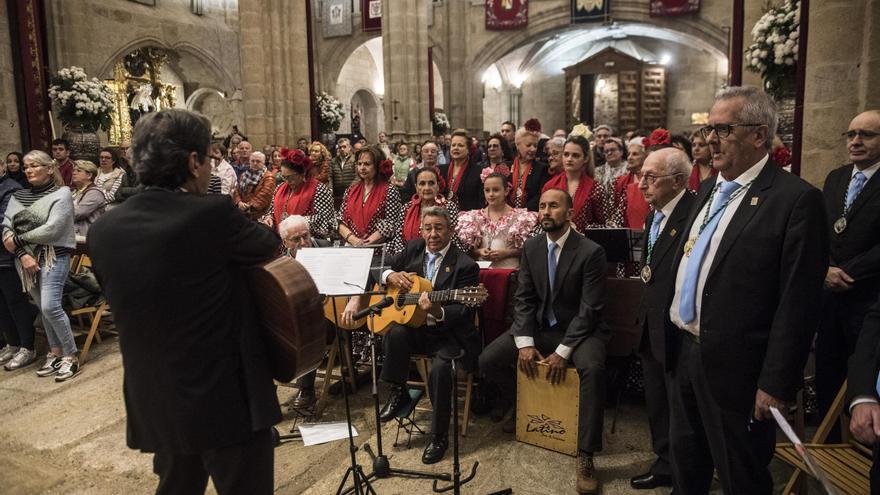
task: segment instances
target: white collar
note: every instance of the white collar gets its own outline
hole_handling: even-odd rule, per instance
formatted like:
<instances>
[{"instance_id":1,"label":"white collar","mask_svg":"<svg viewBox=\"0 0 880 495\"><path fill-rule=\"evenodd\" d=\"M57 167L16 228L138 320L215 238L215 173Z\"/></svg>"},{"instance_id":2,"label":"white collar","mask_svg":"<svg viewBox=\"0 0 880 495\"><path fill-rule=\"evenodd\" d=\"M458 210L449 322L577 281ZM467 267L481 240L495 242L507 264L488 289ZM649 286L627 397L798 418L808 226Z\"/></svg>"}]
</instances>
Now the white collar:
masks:
<instances>
[{"instance_id":1,"label":"white collar","mask_svg":"<svg viewBox=\"0 0 880 495\"><path fill-rule=\"evenodd\" d=\"M449 250L452 243L451 244L451 240L446 246L437 253L438 254L440 255L440 258L445 258ZM430 254L430 252L427 247L427 243L426 245L425 252L426 254Z\"/></svg>"},{"instance_id":2,"label":"white collar","mask_svg":"<svg viewBox=\"0 0 880 495\"><path fill-rule=\"evenodd\" d=\"M664 217L665 218L669 218L674 210L678 203L687 191L684 187L674 198L666 203L660 210Z\"/></svg>"},{"instance_id":3,"label":"white collar","mask_svg":"<svg viewBox=\"0 0 880 495\"><path fill-rule=\"evenodd\" d=\"M866 181L870 179L875 172L880 168L880 160L878 162L863 170L861 170L866 179ZM854 164L852 172L851 177L855 175L860 170Z\"/></svg>"},{"instance_id":4,"label":"white collar","mask_svg":"<svg viewBox=\"0 0 880 495\"><path fill-rule=\"evenodd\" d=\"M769 155L765 154L761 159L748 169L741 174L736 179L732 180L741 186L743 186L747 184L758 176L769 160ZM717 173L716 186L722 182L727 181L722 177L722 173Z\"/></svg>"},{"instance_id":5,"label":"white collar","mask_svg":"<svg viewBox=\"0 0 880 495\"><path fill-rule=\"evenodd\" d=\"M564 245L568 238L572 230L570 224L569 224L567 228L565 233L558 239L556 241L552 241L549 237L549 234L547 237L547 241L548 251L550 244L554 243L558 246L560 253Z\"/></svg>"}]
</instances>

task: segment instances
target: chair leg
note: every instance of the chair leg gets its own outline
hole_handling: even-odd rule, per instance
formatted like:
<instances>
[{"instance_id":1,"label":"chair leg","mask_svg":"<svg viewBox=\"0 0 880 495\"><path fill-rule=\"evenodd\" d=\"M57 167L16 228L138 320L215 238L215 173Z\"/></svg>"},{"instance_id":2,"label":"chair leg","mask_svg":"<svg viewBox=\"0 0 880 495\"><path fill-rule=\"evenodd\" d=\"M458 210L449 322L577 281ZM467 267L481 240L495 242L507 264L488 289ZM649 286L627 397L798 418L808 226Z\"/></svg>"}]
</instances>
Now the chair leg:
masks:
<instances>
[{"instance_id":1,"label":"chair leg","mask_svg":"<svg viewBox=\"0 0 880 495\"><path fill-rule=\"evenodd\" d=\"M336 357L338 353L338 340L335 336L328 353L328 358L324 373L321 394L317 401L315 408L315 413L316 419L320 419L327 404L331 383L336 362Z\"/></svg>"},{"instance_id":2,"label":"chair leg","mask_svg":"<svg viewBox=\"0 0 880 495\"><path fill-rule=\"evenodd\" d=\"M94 315L91 326L79 358L80 366L84 364L87 359L88 354L92 341L96 334L101 321L101 318L108 306L106 303L100 305Z\"/></svg>"},{"instance_id":3,"label":"chair leg","mask_svg":"<svg viewBox=\"0 0 880 495\"><path fill-rule=\"evenodd\" d=\"M462 437L466 437L469 423L471 402L473 386L473 373L468 371L467 375L465 387L464 410L462 415L461 434Z\"/></svg>"}]
</instances>

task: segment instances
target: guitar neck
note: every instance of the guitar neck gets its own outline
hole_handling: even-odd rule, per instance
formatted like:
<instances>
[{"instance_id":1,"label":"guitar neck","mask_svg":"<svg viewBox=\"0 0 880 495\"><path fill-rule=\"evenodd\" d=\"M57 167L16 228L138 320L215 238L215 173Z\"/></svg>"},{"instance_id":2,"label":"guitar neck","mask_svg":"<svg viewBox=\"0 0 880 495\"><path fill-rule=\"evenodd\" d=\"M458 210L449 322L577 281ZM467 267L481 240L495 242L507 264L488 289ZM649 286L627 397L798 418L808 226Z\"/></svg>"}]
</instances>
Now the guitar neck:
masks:
<instances>
[{"instance_id":1,"label":"guitar neck","mask_svg":"<svg viewBox=\"0 0 880 495\"><path fill-rule=\"evenodd\" d=\"M427 292L428 299L432 302L437 302L442 303L456 300L458 289L447 289ZM422 293L409 293L407 294L401 294L397 296L396 301L399 305L416 305Z\"/></svg>"}]
</instances>

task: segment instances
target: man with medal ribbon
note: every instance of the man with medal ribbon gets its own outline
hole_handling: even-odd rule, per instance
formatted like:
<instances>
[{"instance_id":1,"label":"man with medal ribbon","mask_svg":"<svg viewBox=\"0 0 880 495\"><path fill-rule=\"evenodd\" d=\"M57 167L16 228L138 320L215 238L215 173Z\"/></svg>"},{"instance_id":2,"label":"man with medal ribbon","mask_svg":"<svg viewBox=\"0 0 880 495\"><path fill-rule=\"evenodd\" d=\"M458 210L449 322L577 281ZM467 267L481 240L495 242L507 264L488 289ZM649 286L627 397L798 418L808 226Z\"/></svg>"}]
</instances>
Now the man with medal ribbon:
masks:
<instances>
[{"instance_id":1,"label":"man with medal ribbon","mask_svg":"<svg viewBox=\"0 0 880 495\"><path fill-rule=\"evenodd\" d=\"M653 450L658 457L648 471L631 479L630 484L635 489L652 489L659 486L672 486L672 475L669 448L669 410L665 377L669 362L666 358L667 340L675 334L667 330L668 312L674 279L672 262L695 197L687 188L691 165L686 154L675 148L665 148L651 153L646 159L640 172L638 185L646 201L652 209L645 219L644 255L641 278L645 286L638 313L642 334L639 352L643 369L645 396Z\"/></svg>"},{"instance_id":2,"label":"man with medal ribbon","mask_svg":"<svg viewBox=\"0 0 880 495\"><path fill-rule=\"evenodd\" d=\"M665 350L670 371L670 444L675 492L680 495L707 494L716 470L725 494L772 494L774 485L768 469L775 448L775 426L769 407L785 408L803 382L803 372L819 312L819 299L828 262L827 220L821 192L773 163L768 154L777 125L775 104L766 93L754 87L730 87L719 92L702 133L712 152L713 166L720 174L703 182L680 237L682 242L672 265L675 281L669 315L671 322L669 332L676 337Z\"/></svg>"},{"instance_id":3,"label":"man with medal ribbon","mask_svg":"<svg viewBox=\"0 0 880 495\"><path fill-rule=\"evenodd\" d=\"M880 294L880 179L874 176L880 165L880 111L872 110L856 115L843 135L851 163L832 170L826 178L823 191L829 216L830 264L825 277L821 317L816 346L816 376L817 396L820 418L828 411L846 377L848 357L853 354L865 316ZM831 438L838 438L835 430Z\"/></svg>"}]
</instances>

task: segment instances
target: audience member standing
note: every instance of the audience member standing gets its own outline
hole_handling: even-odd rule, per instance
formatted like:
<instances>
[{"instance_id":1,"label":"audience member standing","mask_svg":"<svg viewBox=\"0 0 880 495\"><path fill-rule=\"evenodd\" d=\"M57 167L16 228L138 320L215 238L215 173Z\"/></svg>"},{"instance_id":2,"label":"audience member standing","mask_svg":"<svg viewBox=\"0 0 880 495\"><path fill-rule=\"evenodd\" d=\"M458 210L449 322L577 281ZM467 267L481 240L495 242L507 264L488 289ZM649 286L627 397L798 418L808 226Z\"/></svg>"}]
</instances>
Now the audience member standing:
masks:
<instances>
[{"instance_id":1,"label":"audience member standing","mask_svg":"<svg viewBox=\"0 0 880 495\"><path fill-rule=\"evenodd\" d=\"M29 293L39 309L42 323L49 345L49 352L43 365L37 372L38 377L55 376L55 381L62 382L78 374L80 370L77 355L77 349L69 319L62 306L62 293L69 270L70 256L76 245L74 230L74 207L70 189L63 185L54 161L44 152L35 150L24 156L25 172L32 185L32 189L22 189L15 192L8 205L3 223L3 240L5 248L16 255L16 267L21 278L23 289Z\"/></svg>"},{"instance_id":2,"label":"audience member standing","mask_svg":"<svg viewBox=\"0 0 880 495\"><path fill-rule=\"evenodd\" d=\"M530 119L515 134L515 141L517 156L512 164L511 175L512 188L509 199L510 203L517 208L525 208L531 211L537 211L538 203L542 188L549 179L546 164L536 160L537 144L540 135L541 127L537 119Z\"/></svg>"},{"instance_id":3,"label":"audience member standing","mask_svg":"<svg viewBox=\"0 0 880 495\"><path fill-rule=\"evenodd\" d=\"M52 154L57 164L57 169L60 174L63 183L62 185L70 186L71 182L74 163L70 155L70 143L65 139L59 138L52 141Z\"/></svg>"},{"instance_id":4,"label":"audience member standing","mask_svg":"<svg viewBox=\"0 0 880 495\"><path fill-rule=\"evenodd\" d=\"M769 409L791 403L803 381L803 372L819 313L818 301L828 261L828 242L825 210L820 192L801 179L778 168L768 158L777 123L775 104L762 90L750 87L731 87L721 91L709 113L709 124L702 131L714 155L713 166L720 172L716 180L703 182L683 232L673 265L675 288L669 314L678 345L666 350L672 366L672 384L670 392L670 434L675 490L680 495L707 494L716 470L725 494L770 494L774 485L767 467L774 453L776 426Z\"/></svg>"},{"instance_id":5,"label":"audience member standing","mask_svg":"<svg viewBox=\"0 0 880 495\"><path fill-rule=\"evenodd\" d=\"M115 197L124 180L125 172L119 165L119 161L115 151L111 148L102 148L99 153L99 167L97 176L93 183L103 192L107 203L111 203L115 201Z\"/></svg>"},{"instance_id":6,"label":"audience member standing","mask_svg":"<svg viewBox=\"0 0 880 495\"><path fill-rule=\"evenodd\" d=\"M830 266L825 277L821 318L816 345L816 373L817 395L820 417L827 412L845 379L847 358L854 352L865 316L880 294L880 178L876 175L880 166L880 110L862 112L852 120L845 134L847 149L851 163L831 171L824 182L824 194L829 223L827 227L831 240Z\"/></svg>"},{"instance_id":7,"label":"audience member standing","mask_svg":"<svg viewBox=\"0 0 880 495\"><path fill-rule=\"evenodd\" d=\"M572 224L579 233L586 234L586 229L591 226L604 224L604 212L601 206L602 197L600 189L595 186L595 182L591 176L592 160L589 143L583 135L572 135L565 141L561 158L563 171L552 178L545 185L543 190L558 189L566 191L573 198L572 215Z\"/></svg>"},{"instance_id":8,"label":"audience member standing","mask_svg":"<svg viewBox=\"0 0 880 495\"><path fill-rule=\"evenodd\" d=\"M380 148L373 146L360 150L356 156L357 162L358 180L346 190L338 216L338 233L347 244L357 246L380 243L392 240L401 227L402 217L402 207L398 191L388 183L391 173L391 163L385 157Z\"/></svg>"},{"instance_id":9,"label":"audience member standing","mask_svg":"<svg viewBox=\"0 0 880 495\"><path fill-rule=\"evenodd\" d=\"M447 196L456 202L462 212L481 208L485 205L482 193L482 185L480 174L482 168L480 163L472 160L469 147L470 140L466 130L458 129L453 132L450 142L450 155L451 161L448 166L441 165L440 169L445 179Z\"/></svg>"},{"instance_id":10,"label":"audience member standing","mask_svg":"<svg viewBox=\"0 0 880 495\"><path fill-rule=\"evenodd\" d=\"M347 188L357 180L357 169L354 156L352 150L351 142L346 138L340 138L337 142L337 155L330 163L330 181L332 185L334 198L339 198L343 197Z\"/></svg>"}]
</instances>

